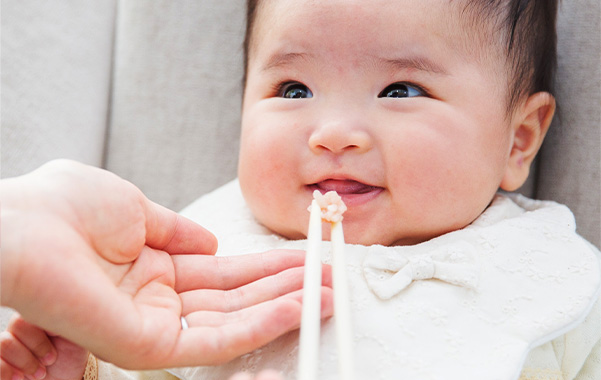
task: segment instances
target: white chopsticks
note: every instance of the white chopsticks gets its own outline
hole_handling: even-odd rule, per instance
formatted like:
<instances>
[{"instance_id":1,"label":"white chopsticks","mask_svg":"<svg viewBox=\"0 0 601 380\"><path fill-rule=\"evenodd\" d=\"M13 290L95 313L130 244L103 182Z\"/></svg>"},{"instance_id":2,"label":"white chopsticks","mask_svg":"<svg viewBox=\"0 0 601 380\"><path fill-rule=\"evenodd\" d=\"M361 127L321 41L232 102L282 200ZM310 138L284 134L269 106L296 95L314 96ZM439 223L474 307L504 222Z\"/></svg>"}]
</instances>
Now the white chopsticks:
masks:
<instances>
[{"instance_id":1,"label":"white chopsticks","mask_svg":"<svg viewBox=\"0 0 601 380\"><path fill-rule=\"evenodd\" d=\"M319 343L321 316L321 287L322 267L320 251L322 238L322 231L321 210L314 199L311 204L310 220L307 238L308 244L305 261L305 266L303 292L303 299L300 334L299 351L299 380L316 380L319 358Z\"/></svg>"},{"instance_id":2,"label":"white chopsticks","mask_svg":"<svg viewBox=\"0 0 601 380\"><path fill-rule=\"evenodd\" d=\"M332 257L332 268L334 299L334 311L336 326L336 337L338 356L338 368L341 380L352 380L352 352L353 342L348 284L346 269L346 262L344 254L344 247L345 243L344 238L342 224L341 222L334 222L331 227Z\"/></svg>"},{"instance_id":3,"label":"white chopsticks","mask_svg":"<svg viewBox=\"0 0 601 380\"><path fill-rule=\"evenodd\" d=\"M299 372L298 380L316 380L318 375L321 302L321 257L322 227L321 210L314 199L310 208L311 212L307 239L308 245L305 262L303 302L300 333ZM338 372L341 380L352 380L352 333L349 295L344 252L344 236L341 222L331 223L332 269L334 300L334 309L336 337L336 343L338 355Z\"/></svg>"}]
</instances>

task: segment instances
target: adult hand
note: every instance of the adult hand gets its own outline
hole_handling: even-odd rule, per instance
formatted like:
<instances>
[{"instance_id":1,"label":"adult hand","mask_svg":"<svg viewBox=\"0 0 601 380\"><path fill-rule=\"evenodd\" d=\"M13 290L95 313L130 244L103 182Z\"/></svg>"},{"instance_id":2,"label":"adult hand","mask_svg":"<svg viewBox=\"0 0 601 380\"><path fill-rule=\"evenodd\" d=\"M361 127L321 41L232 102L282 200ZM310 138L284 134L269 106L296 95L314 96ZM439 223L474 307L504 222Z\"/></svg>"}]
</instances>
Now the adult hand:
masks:
<instances>
[{"instance_id":1,"label":"adult hand","mask_svg":"<svg viewBox=\"0 0 601 380\"><path fill-rule=\"evenodd\" d=\"M100 358L125 368L146 369L180 366L219 364L265 344L300 325L301 293L304 256L302 252L288 251L227 258L213 257L217 244L214 236L200 226L150 201L132 184L106 171L72 162L62 160L47 164L30 174L2 181L2 278L1 304L18 310L25 320L88 349ZM323 287L323 316L331 315L331 289ZM182 331L180 321L182 313L191 327ZM331 285L328 267L324 271L324 284Z\"/></svg>"}]
</instances>

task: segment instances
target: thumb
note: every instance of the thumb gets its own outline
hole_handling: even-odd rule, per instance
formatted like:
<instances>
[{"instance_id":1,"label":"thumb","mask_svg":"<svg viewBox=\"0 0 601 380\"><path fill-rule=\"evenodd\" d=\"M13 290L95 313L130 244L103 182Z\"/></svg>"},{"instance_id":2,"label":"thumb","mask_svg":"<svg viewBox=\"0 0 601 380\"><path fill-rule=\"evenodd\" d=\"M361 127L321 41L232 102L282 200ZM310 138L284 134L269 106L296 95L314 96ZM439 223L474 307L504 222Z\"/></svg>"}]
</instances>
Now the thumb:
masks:
<instances>
[{"instance_id":1,"label":"thumb","mask_svg":"<svg viewBox=\"0 0 601 380\"><path fill-rule=\"evenodd\" d=\"M192 221L172 211L145 198L146 236L146 245L152 248L165 251L171 254L205 254L212 255L216 252L218 243L216 237L209 231Z\"/></svg>"}]
</instances>

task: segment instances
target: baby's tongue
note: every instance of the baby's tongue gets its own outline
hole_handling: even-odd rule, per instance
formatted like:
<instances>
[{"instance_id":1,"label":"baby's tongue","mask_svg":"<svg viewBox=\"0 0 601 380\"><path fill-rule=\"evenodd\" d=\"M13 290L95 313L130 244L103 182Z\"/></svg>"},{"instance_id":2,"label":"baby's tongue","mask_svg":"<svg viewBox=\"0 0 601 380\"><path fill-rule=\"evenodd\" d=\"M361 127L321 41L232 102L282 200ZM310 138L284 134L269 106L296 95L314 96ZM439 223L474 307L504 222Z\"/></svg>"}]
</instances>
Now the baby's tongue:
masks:
<instances>
[{"instance_id":1,"label":"baby's tongue","mask_svg":"<svg viewBox=\"0 0 601 380\"><path fill-rule=\"evenodd\" d=\"M336 191L339 195L346 194L360 194L365 193L371 191L374 187L352 180L326 180L321 182L317 183L318 188L324 192L332 191Z\"/></svg>"}]
</instances>

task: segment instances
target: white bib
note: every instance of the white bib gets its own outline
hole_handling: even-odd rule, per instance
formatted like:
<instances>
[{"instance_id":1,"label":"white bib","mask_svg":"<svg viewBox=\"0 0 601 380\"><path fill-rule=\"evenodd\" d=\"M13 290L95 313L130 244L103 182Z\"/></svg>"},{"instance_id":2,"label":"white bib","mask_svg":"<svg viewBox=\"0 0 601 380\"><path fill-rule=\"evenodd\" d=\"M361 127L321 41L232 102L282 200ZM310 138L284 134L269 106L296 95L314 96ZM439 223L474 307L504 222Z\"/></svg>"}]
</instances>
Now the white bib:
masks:
<instances>
[{"instance_id":1,"label":"white bib","mask_svg":"<svg viewBox=\"0 0 601 380\"><path fill-rule=\"evenodd\" d=\"M497 195L485 212L470 226L417 245L397 247L345 245L351 301L356 379L458 379L467 380L498 379L517 379L530 349L558 337L581 323L599 296L601 277L597 250L576 234L573 215L566 207L553 202L535 201L519 196ZM244 203L237 180L200 199L181 213L216 233L220 246L219 255L233 255L279 248L305 249L306 240L290 241L277 236L257 223ZM170 372L183 379L225 379L239 371L257 371L268 368L282 371L287 379L296 379L298 352L298 330L284 336L264 347L221 366L176 369ZM322 323L319 379L337 379L337 362L333 318ZM323 262L330 262L329 242L324 242Z\"/></svg>"}]
</instances>

